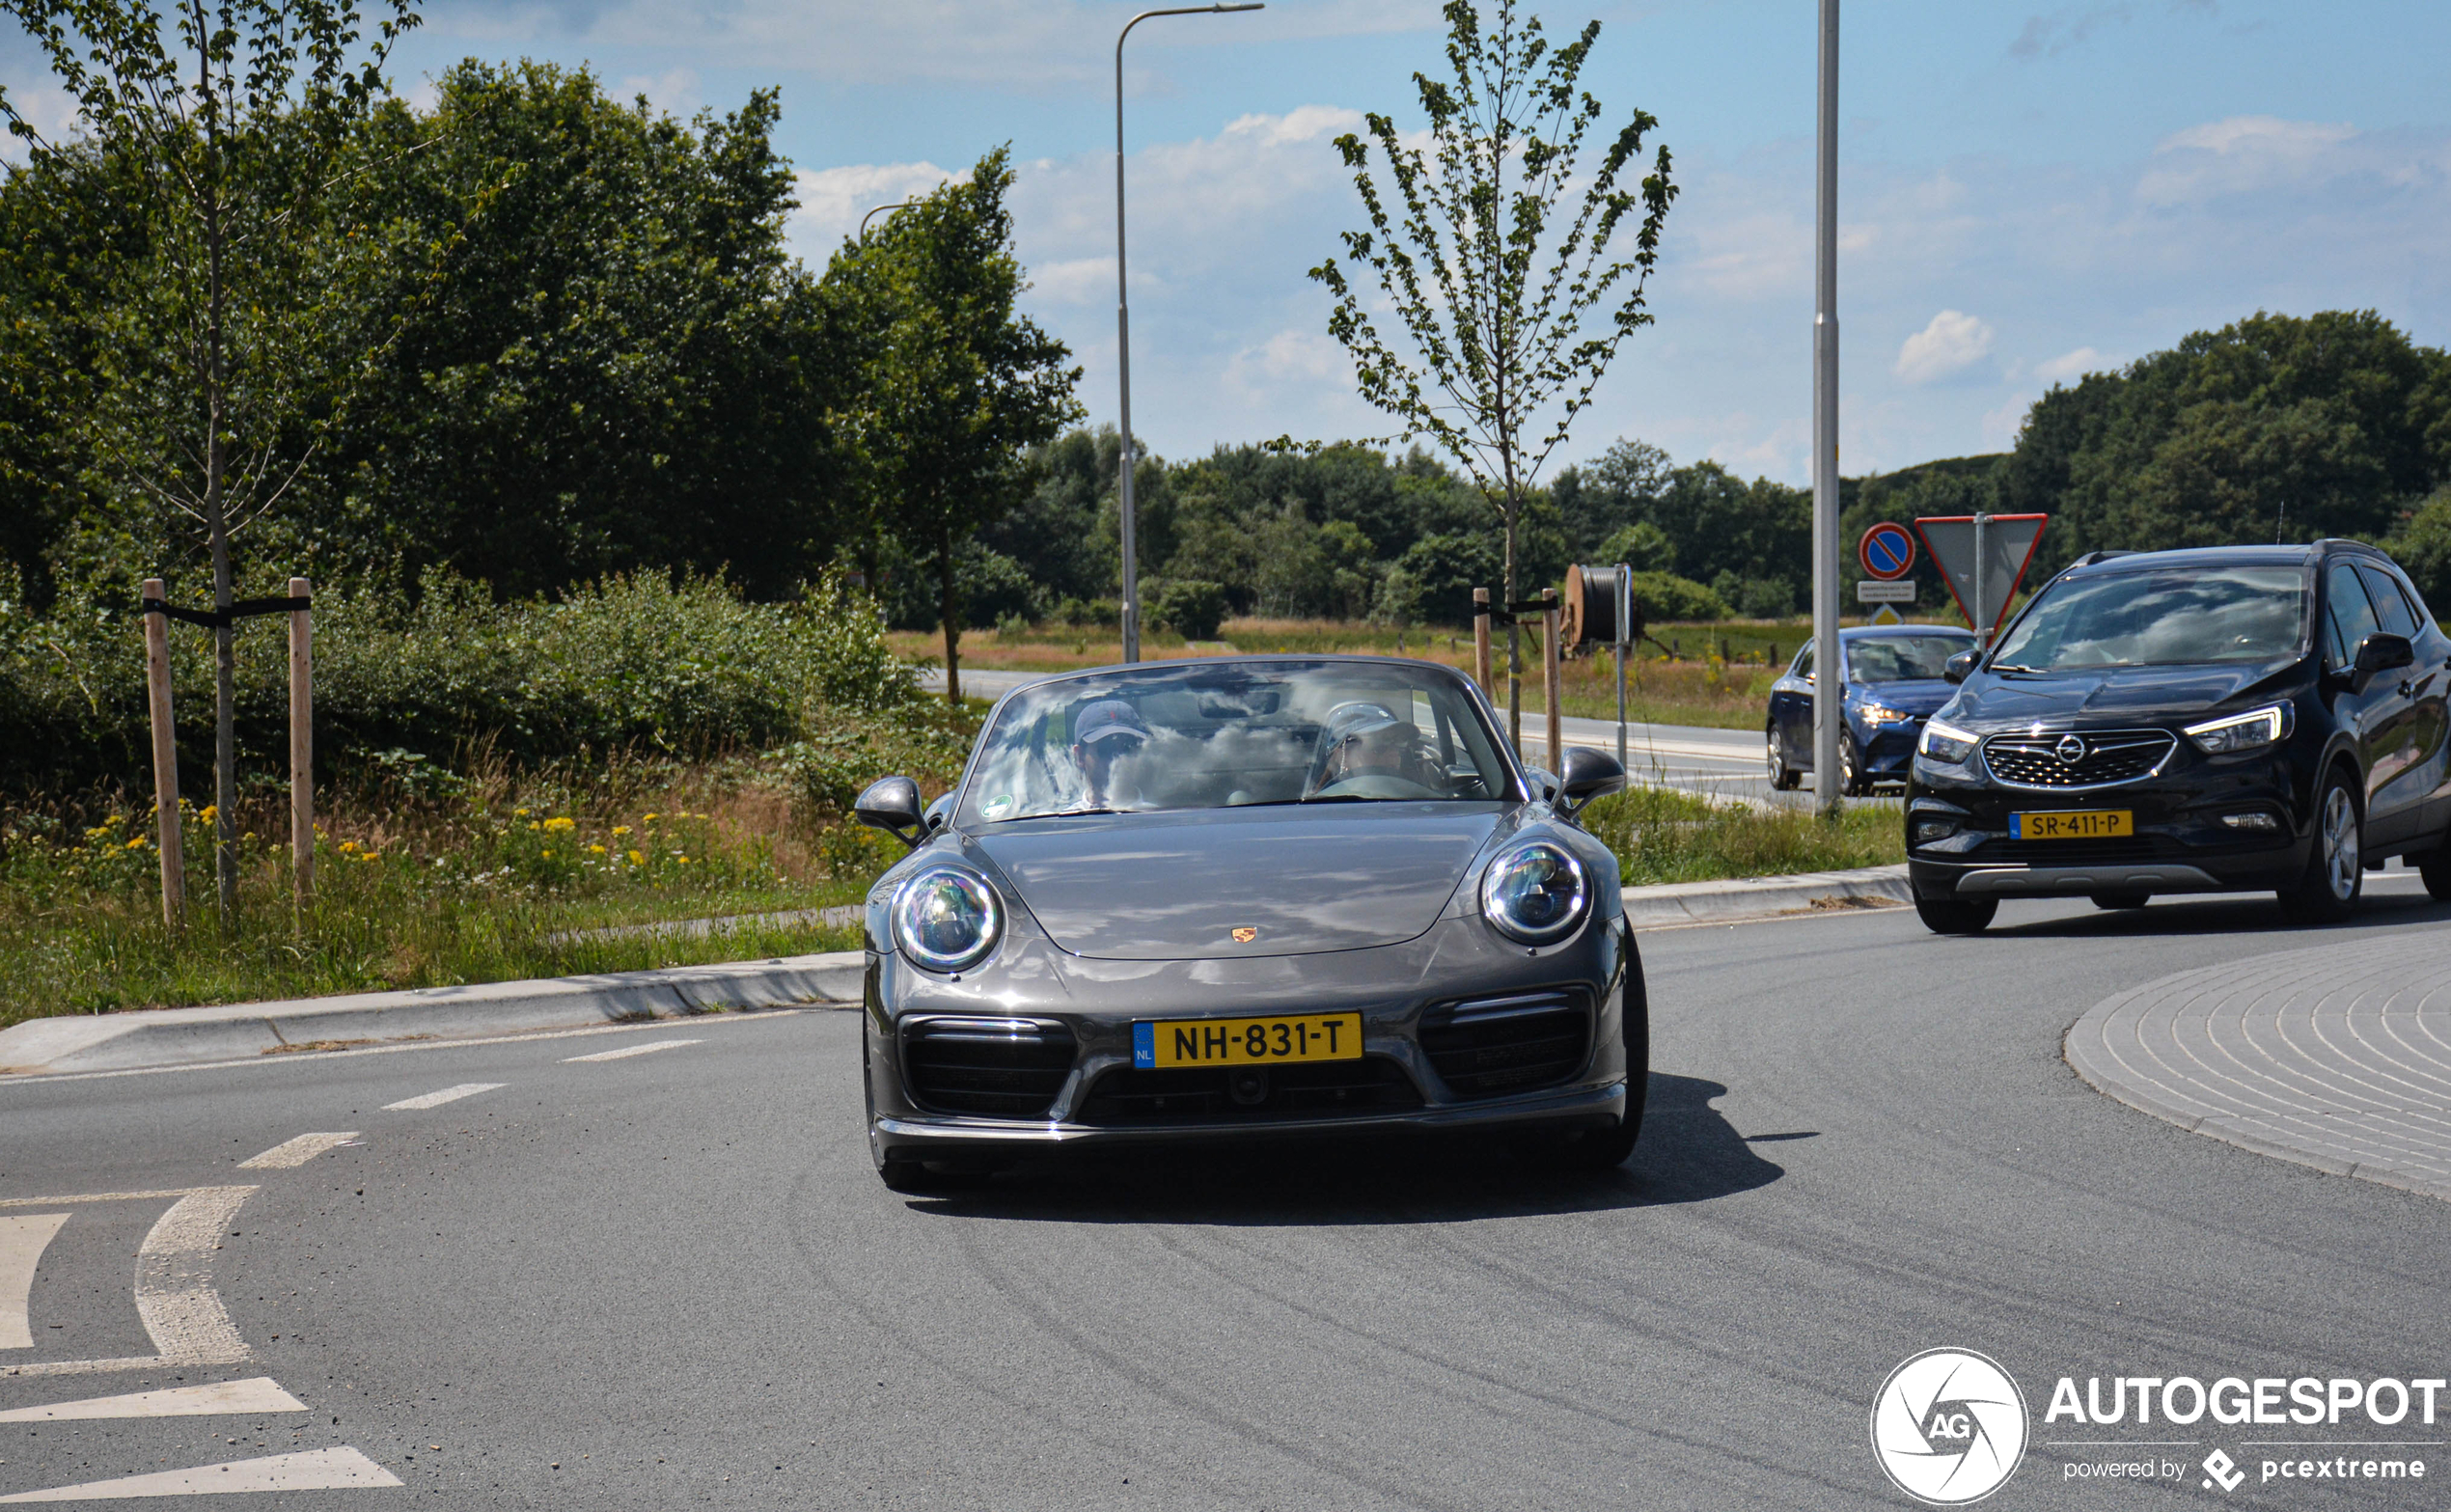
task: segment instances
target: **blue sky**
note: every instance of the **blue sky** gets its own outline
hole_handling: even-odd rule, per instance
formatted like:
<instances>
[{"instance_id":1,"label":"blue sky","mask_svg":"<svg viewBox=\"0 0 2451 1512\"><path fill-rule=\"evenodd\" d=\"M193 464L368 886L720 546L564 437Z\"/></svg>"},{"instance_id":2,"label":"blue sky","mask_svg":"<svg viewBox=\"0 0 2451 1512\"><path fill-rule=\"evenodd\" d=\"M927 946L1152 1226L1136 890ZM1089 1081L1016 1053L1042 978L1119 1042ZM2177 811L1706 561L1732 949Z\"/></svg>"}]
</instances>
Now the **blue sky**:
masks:
<instances>
[{"instance_id":1,"label":"blue sky","mask_svg":"<svg viewBox=\"0 0 2451 1512\"><path fill-rule=\"evenodd\" d=\"M2437 80L2451 44L2451 7L2368 0L2327 6L2165 0L2059 6L1896 0L1849 6L1842 53L1842 465L1850 475L2008 445L2029 402L2055 380L2124 361L2254 311L2374 307L2431 345L2451 341L2451 105ZM1007 140L1021 168L1014 200L1033 314L1079 353L1091 421L1115 419L1112 44L1134 7L1075 0L544 0L531 5L438 0L394 70L405 92L463 55L588 63L614 87L680 112L735 107L754 86L782 88L782 145L802 175L793 243L818 261L869 206L925 188ZM1136 430L1168 456L1198 455L1218 442L1384 433L1325 331L1327 295L1304 277L1360 214L1329 142L1369 109L1412 120L1410 73L1444 67L1434 0L1273 0L1265 13L1150 20L1136 31L1127 59ZM1557 460L1590 456L1622 435L1800 483L1808 477L1814 15L1810 0L1535 5L1555 35L1598 15L1605 29L1584 83L1616 113L1638 105L1659 117L1683 184L1650 298L1658 323L1630 342ZM24 100L41 82L29 49L0 40L0 82Z\"/></svg>"}]
</instances>

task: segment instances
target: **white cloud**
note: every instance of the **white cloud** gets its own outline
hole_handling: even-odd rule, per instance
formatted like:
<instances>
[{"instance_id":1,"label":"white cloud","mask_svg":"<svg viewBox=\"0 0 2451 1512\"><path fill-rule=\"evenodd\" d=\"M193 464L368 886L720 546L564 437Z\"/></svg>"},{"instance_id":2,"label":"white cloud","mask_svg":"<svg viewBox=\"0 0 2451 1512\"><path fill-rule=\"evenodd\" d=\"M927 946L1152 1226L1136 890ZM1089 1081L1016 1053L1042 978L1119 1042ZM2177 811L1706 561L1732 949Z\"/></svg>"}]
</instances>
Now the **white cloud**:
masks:
<instances>
[{"instance_id":1,"label":"white cloud","mask_svg":"<svg viewBox=\"0 0 2451 1512\"><path fill-rule=\"evenodd\" d=\"M967 180L968 170L950 171L923 161L915 163L849 166L795 173L795 193L800 206L786 220L785 236L793 251L812 267L822 268L844 238L856 234L861 219L873 207L922 197L949 181Z\"/></svg>"},{"instance_id":2,"label":"white cloud","mask_svg":"<svg viewBox=\"0 0 2451 1512\"><path fill-rule=\"evenodd\" d=\"M1349 357L1341 344L1322 332L1301 329L1277 331L1263 343L1238 351L1226 366L1226 378L1247 391L1281 386L1288 382L1317 383L1329 381L1349 389L1354 373Z\"/></svg>"},{"instance_id":3,"label":"white cloud","mask_svg":"<svg viewBox=\"0 0 2451 1512\"><path fill-rule=\"evenodd\" d=\"M1912 386L1920 386L1962 374L1988 356L1995 337L1992 328L1982 320L1958 311L1945 309L1936 314L1924 328L1905 339L1893 367L1893 373Z\"/></svg>"},{"instance_id":4,"label":"white cloud","mask_svg":"<svg viewBox=\"0 0 2451 1512\"><path fill-rule=\"evenodd\" d=\"M13 79L0 83L18 114L49 142L59 144L74 134L81 127L81 112L75 96L45 76L33 83ZM25 143L14 134L0 131L0 162L22 164L25 160Z\"/></svg>"},{"instance_id":5,"label":"white cloud","mask_svg":"<svg viewBox=\"0 0 2451 1512\"><path fill-rule=\"evenodd\" d=\"M2012 449L2025 417L2035 400L2035 396L2021 394L1982 415L1979 425L1979 433L1983 449L1989 453Z\"/></svg>"},{"instance_id":6,"label":"white cloud","mask_svg":"<svg viewBox=\"0 0 2451 1512\"><path fill-rule=\"evenodd\" d=\"M682 67L669 69L656 76L635 75L624 77L615 95L623 99L645 95L654 109L687 120L705 104L697 69Z\"/></svg>"},{"instance_id":7,"label":"white cloud","mask_svg":"<svg viewBox=\"0 0 2451 1512\"><path fill-rule=\"evenodd\" d=\"M2114 365L2091 345L2084 345L2037 365L2033 371L2035 376L2048 382L2057 382L2079 377L2086 373L2106 371Z\"/></svg>"},{"instance_id":8,"label":"white cloud","mask_svg":"<svg viewBox=\"0 0 2451 1512\"><path fill-rule=\"evenodd\" d=\"M2190 127L2167 137L2155 148L2155 165L2139 179L2136 197L2148 206L2168 206L2199 202L2215 196L2275 189L2326 175L2327 170L2349 167L2337 151L2359 135L2351 124L2288 121L2269 116L2238 116Z\"/></svg>"}]
</instances>

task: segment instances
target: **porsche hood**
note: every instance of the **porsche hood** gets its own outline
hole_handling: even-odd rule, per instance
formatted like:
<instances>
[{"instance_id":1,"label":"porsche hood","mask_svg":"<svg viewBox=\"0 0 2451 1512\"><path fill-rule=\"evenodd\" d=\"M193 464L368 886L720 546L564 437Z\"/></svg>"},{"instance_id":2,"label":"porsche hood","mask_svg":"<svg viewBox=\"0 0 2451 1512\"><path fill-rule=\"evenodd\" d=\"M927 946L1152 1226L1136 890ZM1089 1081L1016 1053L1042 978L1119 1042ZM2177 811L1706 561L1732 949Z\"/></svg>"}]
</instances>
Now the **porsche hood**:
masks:
<instances>
[{"instance_id":1,"label":"porsche hood","mask_svg":"<svg viewBox=\"0 0 2451 1512\"><path fill-rule=\"evenodd\" d=\"M1137 960L1225 959L1384 947L1416 938L1431 927L1501 821L1501 805L1357 803L1027 821L974 836L974 842L994 864L1059 948L1082 956Z\"/></svg>"}]
</instances>

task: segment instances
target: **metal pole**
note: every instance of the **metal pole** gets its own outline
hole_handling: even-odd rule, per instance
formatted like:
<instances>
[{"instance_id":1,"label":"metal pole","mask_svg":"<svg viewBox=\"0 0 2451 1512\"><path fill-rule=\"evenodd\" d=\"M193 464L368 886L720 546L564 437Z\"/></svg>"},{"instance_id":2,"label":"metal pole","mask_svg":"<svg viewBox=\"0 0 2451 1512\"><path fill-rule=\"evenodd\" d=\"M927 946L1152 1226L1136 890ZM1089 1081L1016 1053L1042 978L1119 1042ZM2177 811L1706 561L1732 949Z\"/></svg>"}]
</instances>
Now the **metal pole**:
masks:
<instances>
[{"instance_id":1,"label":"metal pole","mask_svg":"<svg viewBox=\"0 0 2451 1512\"><path fill-rule=\"evenodd\" d=\"M1821 811L1834 812L1841 799L1839 750L1845 673L1839 634L1838 323L1836 314L1836 147L1838 73L1839 0L1822 0L1820 11L1813 457L1812 607L1818 675L1814 683L1813 736L1815 792Z\"/></svg>"},{"instance_id":2,"label":"metal pole","mask_svg":"<svg viewBox=\"0 0 2451 1512\"><path fill-rule=\"evenodd\" d=\"M1125 221L1125 148L1123 103L1123 45L1131 30L1143 20L1156 16L1264 10L1261 3L1222 4L1154 10L1135 14L1120 31L1115 47L1116 151L1115 155L1118 301L1117 313L1120 445L1118 497L1121 598L1119 609L1123 663L1130 664L1141 660L1140 617L1138 599L1137 519L1135 493L1135 452L1131 420Z\"/></svg>"},{"instance_id":3,"label":"metal pole","mask_svg":"<svg viewBox=\"0 0 2451 1512\"><path fill-rule=\"evenodd\" d=\"M1494 691L1492 687L1490 589L1477 588L1473 591L1474 609L1474 658L1475 675L1485 694L1491 696L1494 703Z\"/></svg>"},{"instance_id":4,"label":"metal pole","mask_svg":"<svg viewBox=\"0 0 2451 1512\"><path fill-rule=\"evenodd\" d=\"M149 702L156 808L156 819L163 917L166 929L176 930L181 921L184 904L182 838L166 615L149 611L144 615ZM141 591L146 601L158 602L166 600L163 579L146 579Z\"/></svg>"},{"instance_id":5,"label":"metal pole","mask_svg":"<svg viewBox=\"0 0 2451 1512\"><path fill-rule=\"evenodd\" d=\"M858 239L864 239L868 223L874 216L885 211L913 206L923 202L917 201L906 201L874 206L865 214L859 227Z\"/></svg>"},{"instance_id":6,"label":"metal pole","mask_svg":"<svg viewBox=\"0 0 2451 1512\"><path fill-rule=\"evenodd\" d=\"M1544 589L1543 632L1545 728L1544 731L1549 770L1562 775L1562 701L1558 594L1556 589Z\"/></svg>"},{"instance_id":7,"label":"metal pole","mask_svg":"<svg viewBox=\"0 0 2451 1512\"><path fill-rule=\"evenodd\" d=\"M1616 686L1617 757L1621 768L1625 767L1628 757L1628 736L1626 707L1626 665L1631 619L1632 593L1629 565L1620 563L1614 567L1616 595L1614 626Z\"/></svg>"},{"instance_id":8,"label":"metal pole","mask_svg":"<svg viewBox=\"0 0 2451 1512\"><path fill-rule=\"evenodd\" d=\"M1975 629L1979 646L1989 649L1991 629L1997 617L1987 611L1987 577L1986 568L1988 514L1978 508L1973 516L1973 540L1972 594L1974 601Z\"/></svg>"},{"instance_id":9,"label":"metal pole","mask_svg":"<svg viewBox=\"0 0 2451 1512\"><path fill-rule=\"evenodd\" d=\"M293 896L296 907L303 911L311 897L314 880L313 703L311 610L293 608L289 616L290 721L289 758L291 773L291 838L293 858ZM311 597L310 580L294 577L289 580L289 596L295 601Z\"/></svg>"}]
</instances>

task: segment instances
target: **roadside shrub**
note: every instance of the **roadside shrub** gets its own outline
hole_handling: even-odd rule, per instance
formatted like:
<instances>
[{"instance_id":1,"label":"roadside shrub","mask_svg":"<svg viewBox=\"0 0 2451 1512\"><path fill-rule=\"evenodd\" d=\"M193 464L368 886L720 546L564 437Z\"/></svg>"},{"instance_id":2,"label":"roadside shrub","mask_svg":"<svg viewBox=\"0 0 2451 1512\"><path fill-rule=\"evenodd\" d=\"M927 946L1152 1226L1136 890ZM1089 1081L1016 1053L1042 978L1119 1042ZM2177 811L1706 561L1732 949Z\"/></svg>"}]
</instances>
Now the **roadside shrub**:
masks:
<instances>
[{"instance_id":1,"label":"roadside shrub","mask_svg":"<svg viewBox=\"0 0 2451 1512\"><path fill-rule=\"evenodd\" d=\"M1151 604L1151 623L1189 640L1201 641L1214 640L1228 609L1224 586L1216 582L1195 579L1170 579L1159 586Z\"/></svg>"},{"instance_id":2,"label":"roadside shrub","mask_svg":"<svg viewBox=\"0 0 2451 1512\"><path fill-rule=\"evenodd\" d=\"M1731 618L1731 608L1718 592L1703 584L1666 573L1638 571L1633 574L1635 591L1647 621L1712 621Z\"/></svg>"}]
</instances>

